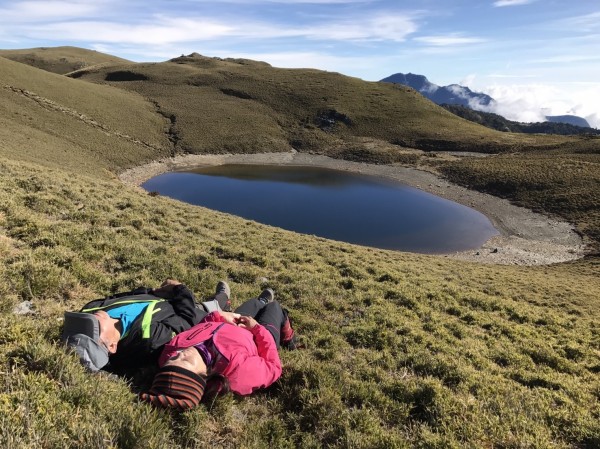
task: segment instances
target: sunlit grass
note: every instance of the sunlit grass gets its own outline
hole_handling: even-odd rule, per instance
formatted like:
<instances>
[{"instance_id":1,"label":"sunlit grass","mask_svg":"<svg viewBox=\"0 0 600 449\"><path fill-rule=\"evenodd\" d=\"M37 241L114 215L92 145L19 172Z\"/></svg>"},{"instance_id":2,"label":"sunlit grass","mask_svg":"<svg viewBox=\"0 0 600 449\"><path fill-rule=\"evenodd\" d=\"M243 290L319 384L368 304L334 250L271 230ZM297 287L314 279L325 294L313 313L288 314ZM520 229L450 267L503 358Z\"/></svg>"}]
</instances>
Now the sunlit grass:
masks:
<instances>
[{"instance_id":1,"label":"sunlit grass","mask_svg":"<svg viewBox=\"0 0 600 449\"><path fill-rule=\"evenodd\" d=\"M508 198L517 204L540 212L553 214L575 224L579 231L590 239L591 246L598 252L600 244L600 139L594 152L580 154L555 151L542 153L533 152L524 154L502 155L478 159L465 159L451 163L442 164L439 169L451 180L477 190L489 192L494 195Z\"/></svg>"},{"instance_id":2,"label":"sunlit grass","mask_svg":"<svg viewBox=\"0 0 600 449\"><path fill-rule=\"evenodd\" d=\"M0 378L4 388L0 396L1 438L10 447L200 447L206 444L237 447L593 447L599 443L598 400L600 393L600 332L597 303L600 292L599 280L574 264L545 267L489 267L424 256L364 248L296 234L124 188L115 181L105 181L30 164L3 161L0 182L1 252L0 285L3 311L0 335ZM282 353L285 368L282 379L270 390L245 399L227 397L181 416L153 410L137 401L131 387L122 379L88 375L58 343L62 312L79 306L89 299L141 285L155 285L168 276L185 281L201 297L210 294L219 278L230 280L236 305L269 284L292 313L306 350ZM32 300L35 316L13 316L10 309L21 300Z\"/></svg>"},{"instance_id":3,"label":"sunlit grass","mask_svg":"<svg viewBox=\"0 0 600 449\"><path fill-rule=\"evenodd\" d=\"M409 90L311 70L277 70L256 62L195 57L165 64L114 65L111 69L91 68L77 80L61 77L9 61L0 60L0 334L0 446L8 448L41 447L132 448L225 447L464 448L595 448L600 446L600 386L599 263L597 258L546 267L483 266L436 257L364 248L284 231L125 187L115 177L123 169L177 153L309 151L360 161L427 166L460 183L507 197L527 207L568 218L593 243L598 246L598 140L496 133L458 119ZM89 300L142 285L155 286L169 276L185 282L201 298L211 294L218 279L229 280L236 305L269 285L292 314L305 350L282 353L284 375L271 389L243 399L228 396L181 415L152 409L136 400L137 382L86 373L59 343L63 311L77 309ZM457 161L420 153L409 148L525 152ZM106 74L125 69L139 72L148 80L105 83ZM321 130L319 117L332 108L352 121ZM13 307L30 300L34 315L13 315Z\"/></svg>"}]
</instances>

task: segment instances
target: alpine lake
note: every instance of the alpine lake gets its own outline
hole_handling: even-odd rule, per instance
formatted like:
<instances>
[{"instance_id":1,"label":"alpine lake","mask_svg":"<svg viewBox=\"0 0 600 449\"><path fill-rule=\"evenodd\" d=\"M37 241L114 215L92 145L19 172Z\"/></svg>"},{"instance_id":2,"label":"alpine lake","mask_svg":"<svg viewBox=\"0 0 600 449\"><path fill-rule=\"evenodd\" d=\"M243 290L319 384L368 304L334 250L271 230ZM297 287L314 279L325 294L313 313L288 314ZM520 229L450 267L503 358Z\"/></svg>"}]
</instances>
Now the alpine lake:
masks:
<instances>
[{"instance_id":1,"label":"alpine lake","mask_svg":"<svg viewBox=\"0 0 600 449\"><path fill-rule=\"evenodd\" d=\"M192 204L231 214L287 230L370 247L429 254L443 254L479 248L486 240L499 233L486 216L470 208L388 179L317 167L243 164L210 166L183 172L171 172L159 175L141 184L144 189Z\"/></svg>"}]
</instances>

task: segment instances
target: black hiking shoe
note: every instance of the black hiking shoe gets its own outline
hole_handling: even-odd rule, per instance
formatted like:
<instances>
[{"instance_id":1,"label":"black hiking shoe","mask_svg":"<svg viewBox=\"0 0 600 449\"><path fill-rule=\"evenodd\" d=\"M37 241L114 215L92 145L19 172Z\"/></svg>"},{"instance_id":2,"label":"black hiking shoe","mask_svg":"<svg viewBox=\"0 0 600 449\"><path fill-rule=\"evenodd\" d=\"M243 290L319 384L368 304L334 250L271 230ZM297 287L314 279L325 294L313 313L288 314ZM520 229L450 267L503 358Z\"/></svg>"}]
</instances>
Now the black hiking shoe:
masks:
<instances>
[{"instance_id":1,"label":"black hiking shoe","mask_svg":"<svg viewBox=\"0 0 600 449\"><path fill-rule=\"evenodd\" d=\"M265 305L273 302L275 296L274 291L270 288L266 288L268 289L263 290L257 299Z\"/></svg>"}]
</instances>

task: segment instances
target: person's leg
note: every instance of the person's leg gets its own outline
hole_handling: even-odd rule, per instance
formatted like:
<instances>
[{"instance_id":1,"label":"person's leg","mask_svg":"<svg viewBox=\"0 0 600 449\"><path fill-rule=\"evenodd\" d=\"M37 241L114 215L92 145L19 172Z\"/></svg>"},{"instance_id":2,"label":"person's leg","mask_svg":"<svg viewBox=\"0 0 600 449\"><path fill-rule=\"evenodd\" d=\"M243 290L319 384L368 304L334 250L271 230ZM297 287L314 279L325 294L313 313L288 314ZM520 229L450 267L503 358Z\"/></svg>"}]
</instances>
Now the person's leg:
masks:
<instances>
[{"instance_id":1,"label":"person's leg","mask_svg":"<svg viewBox=\"0 0 600 449\"><path fill-rule=\"evenodd\" d=\"M257 322L265 327L272 335L278 348L283 346L289 349L297 349L296 343L295 334L288 316L288 311L282 308L280 304L274 300L274 292L270 289L265 289L258 298L253 298L247 301L235 310L235 312L245 316L250 316L256 319Z\"/></svg>"},{"instance_id":2,"label":"person's leg","mask_svg":"<svg viewBox=\"0 0 600 449\"><path fill-rule=\"evenodd\" d=\"M272 289L264 289L259 296L260 297L250 299L234 310L241 315L253 317L255 320L259 312L268 304L273 301L274 297L274 293Z\"/></svg>"},{"instance_id":3,"label":"person's leg","mask_svg":"<svg viewBox=\"0 0 600 449\"><path fill-rule=\"evenodd\" d=\"M298 346L295 332L291 324L291 320L289 317L289 313L287 309L283 309L284 321L280 331L281 335L281 346L286 348L290 350L298 349Z\"/></svg>"},{"instance_id":4,"label":"person's leg","mask_svg":"<svg viewBox=\"0 0 600 449\"><path fill-rule=\"evenodd\" d=\"M245 316L249 316L255 318L262 308L264 308L266 304L257 298L253 298L248 300L241 305L235 309L235 313L239 313L241 315Z\"/></svg>"},{"instance_id":5,"label":"person's leg","mask_svg":"<svg viewBox=\"0 0 600 449\"><path fill-rule=\"evenodd\" d=\"M209 313L216 310L217 311L221 310L227 312L231 311L230 292L230 288L226 281L219 281L216 287L215 294L202 303L203 308Z\"/></svg>"},{"instance_id":6,"label":"person's leg","mask_svg":"<svg viewBox=\"0 0 600 449\"><path fill-rule=\"evenodd\" d=\"M257 322L265 327L272 335L278 348L280 347L281 335L281 330L285 322L285 315L280 305L276 300L263 306L256 316L255 318Z\"/></svg>"}]
</instances>

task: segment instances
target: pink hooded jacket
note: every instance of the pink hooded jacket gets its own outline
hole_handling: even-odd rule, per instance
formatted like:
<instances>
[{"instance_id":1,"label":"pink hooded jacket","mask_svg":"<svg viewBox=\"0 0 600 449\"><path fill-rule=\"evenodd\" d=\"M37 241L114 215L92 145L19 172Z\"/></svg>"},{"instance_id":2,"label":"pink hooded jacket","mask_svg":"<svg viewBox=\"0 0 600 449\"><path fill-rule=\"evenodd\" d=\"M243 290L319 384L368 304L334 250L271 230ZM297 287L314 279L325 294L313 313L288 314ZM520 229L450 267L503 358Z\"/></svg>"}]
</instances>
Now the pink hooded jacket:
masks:
<instances>
[{"instance_id":1,"label":"pink hooded jacket","mask_svg":"<svg viewBox=\"0 0 600 449\"><path fill-rule=\"evenodd\" d=\"M243 328L225 322L219 312L212 312L204 318L201 322L190 329L175 336L170 342L166 344L159 359L160 367L179 350L204 342L212 337L214 345L223 357L223 361L218 363L219 368L217 372L223 375L228 379L231 391L240 395L247 395L258 389L267 387L273 383L281 376L282 368L276 345L273 337L266 328L259 324L249 331Z\"/></svg>"}]
</instances>

